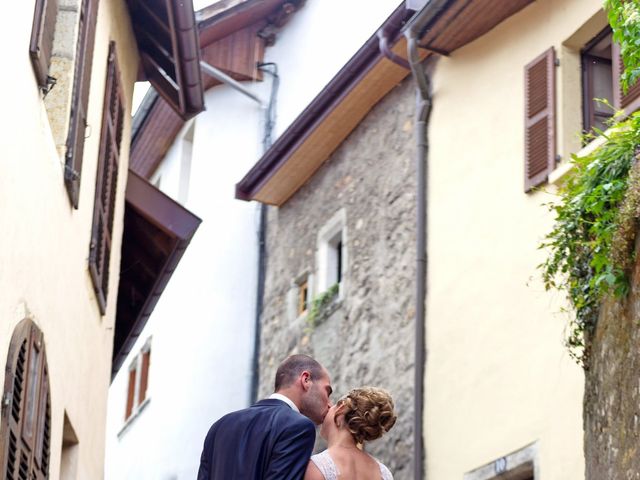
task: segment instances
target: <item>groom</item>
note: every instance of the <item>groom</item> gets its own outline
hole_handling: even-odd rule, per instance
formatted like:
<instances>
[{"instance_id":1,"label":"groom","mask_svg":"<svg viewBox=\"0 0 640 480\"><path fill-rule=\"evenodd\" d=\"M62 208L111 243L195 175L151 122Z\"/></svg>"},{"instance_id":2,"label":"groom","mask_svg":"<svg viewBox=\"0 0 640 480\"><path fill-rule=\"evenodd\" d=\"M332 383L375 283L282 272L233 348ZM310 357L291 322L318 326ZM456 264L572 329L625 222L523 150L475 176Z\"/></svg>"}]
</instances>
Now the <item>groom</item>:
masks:
<instances>
[{"instance_id":1,"label":"groom","mask_svg":"<svg viewBox=\"0 0 640 480\"><path fill-rule=\"evenodd\" d=\"M292 355L283 361L276 373L274 394L245 409L227 414L212 425L205 439L197 480L302 480L305 471L312 452L315 440L315 425L321 424L331 405L329 398L332 392L329 375L326 369L315 360L307 355Z\"/></svg>"}]
</instances>

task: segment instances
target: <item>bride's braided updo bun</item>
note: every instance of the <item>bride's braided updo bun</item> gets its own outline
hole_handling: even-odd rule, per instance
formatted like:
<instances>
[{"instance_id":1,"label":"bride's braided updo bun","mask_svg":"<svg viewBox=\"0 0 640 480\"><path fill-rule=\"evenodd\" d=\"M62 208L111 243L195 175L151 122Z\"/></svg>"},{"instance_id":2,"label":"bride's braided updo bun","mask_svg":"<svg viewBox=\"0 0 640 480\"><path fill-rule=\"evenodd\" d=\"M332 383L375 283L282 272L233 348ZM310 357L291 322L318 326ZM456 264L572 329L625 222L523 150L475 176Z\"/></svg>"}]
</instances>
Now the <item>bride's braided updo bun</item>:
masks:
<instances>
[{"instance_id":1,"label":"bride's braided updo bun","mask_svg":"<svg viewBox=\"0 0 640 480\"><path fill-rule=\"evenodd\" d=\"M342 406L343 422L358 444L377 439L392 428L396 421L396 415L394 411L394 405L391 395L384 390L372 386L353 389L344 397L337 402L337 406ZM338 418L334 419L338 426Z\"/></svg>"}]
</instances>

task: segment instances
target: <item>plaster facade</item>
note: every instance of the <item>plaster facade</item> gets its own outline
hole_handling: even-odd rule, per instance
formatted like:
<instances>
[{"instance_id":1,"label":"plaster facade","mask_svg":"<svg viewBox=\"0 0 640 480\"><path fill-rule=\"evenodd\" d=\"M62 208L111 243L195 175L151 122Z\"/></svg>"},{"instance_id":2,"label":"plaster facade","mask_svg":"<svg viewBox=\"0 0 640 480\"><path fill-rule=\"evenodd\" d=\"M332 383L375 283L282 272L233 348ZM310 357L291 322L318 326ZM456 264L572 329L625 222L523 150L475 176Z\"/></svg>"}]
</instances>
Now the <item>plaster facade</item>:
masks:
<instances>
[{"instance_id":1,"label":"plaster facade","mask_svg":"<svg viewBox=\"0 0 640 480\"><path fill-rule=\"evenodd\" d=\"M580 48L607 25L599 0L542 0L533 3L474 42L439 61L434 74L434 108L428 133L431 145L429 183L427 334L428 357L425 378L426 477L453 480L486 464L499 465L504 457L529 445L536 444L536 479L556 480L584 477L582 402L584 376L579 366L572 361L563 343L567 321L561 296L545 292L537 266L546 254L537 248L554 219L543 204L553 199L553 184L528 194L523 193L524 161L524 66L553 45L560 63L556 68L558 150L563 160L580 148L581 113Z\"/></svg>"},{"instance_id":2,"label":"plaster facade","mask_svg":"<svg viewBox=\"0 0 640 480\"><path fill-rule=\"evenodd\" d=\"M105 316L100 313L88 269L88 257L91 232L98 153L109 42L116 41L126 110L130 111L132 91L138 64L137 49L124 0L100 3L97 21L88 116L89 132L85 144L79 210L73 210L64 186L63 174L64 162L54 140L52 118L36 84L28 52L29 39L34 11L34 1L16 3L1 21L6 65L10 65L11 73L5 76L0 94L4 119L0 140L2 155L0 162L0 246L0 357L4 366L14 327L24 318L31 318L43 332L49 371L51 394L51 451L49 479L65 478L70 469L61 464L63 428L66 416L77 435L75 478L101 478L103 473L107 390L109 385L118 274L110 275L108 303ZM118 179L110 271L117 272L119 268L130 124L128 114L124 125L120 168L123 173ZM0 370L0 384L4 384L5 370Z\"/></svg>"}]
</instances>

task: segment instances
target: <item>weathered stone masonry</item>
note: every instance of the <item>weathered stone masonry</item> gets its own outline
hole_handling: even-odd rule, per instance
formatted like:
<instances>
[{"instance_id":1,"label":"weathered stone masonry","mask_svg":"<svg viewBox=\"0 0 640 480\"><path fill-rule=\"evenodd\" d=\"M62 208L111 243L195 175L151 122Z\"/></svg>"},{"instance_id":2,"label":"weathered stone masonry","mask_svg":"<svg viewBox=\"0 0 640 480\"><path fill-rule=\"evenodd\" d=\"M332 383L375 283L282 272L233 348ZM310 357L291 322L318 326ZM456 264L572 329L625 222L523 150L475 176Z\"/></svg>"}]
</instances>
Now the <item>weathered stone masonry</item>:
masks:
<instances>
[{"instance_id":1,"label":"weathered stone masonry","mask_svg":"<svg viewBox=\"0 0 640 480\"><path fill-rule=\"evenodd\" d=\"M590 367L585 373L585 398L584 407L586 480L640 480L640 253L637 242L635 267L631 280L631 291L627 299L621 302L610 300L603 305L591 347Z\"/></svg>"},{"instance_id":2,"label":"weathered stone masonry","mask_svg":"<svg viewBox=\"0 0 640 480\"><path fill-rule=\"evenodd\" d=\"M374 385L388 389L394 397L399 417L395 428L380 440L371 444L370 452L391 467L397 480L411 479L413 415L415 283L415 202L414 91L409 78L381 101L310 180L282 208L269 207L267 230L267 264L260 358L260 397L272 392L275 369L281 360L291 353L310 353L331 370L335 401L353 386ZM342 297L316 326L310 329L304 316L297 318L290 299L295 298L296 280L306 274L317 275L316 255L318 232L342 208L346 214L346 263ZM322 292L312 291L312 296Z\"/></svg>"}]
</instances>

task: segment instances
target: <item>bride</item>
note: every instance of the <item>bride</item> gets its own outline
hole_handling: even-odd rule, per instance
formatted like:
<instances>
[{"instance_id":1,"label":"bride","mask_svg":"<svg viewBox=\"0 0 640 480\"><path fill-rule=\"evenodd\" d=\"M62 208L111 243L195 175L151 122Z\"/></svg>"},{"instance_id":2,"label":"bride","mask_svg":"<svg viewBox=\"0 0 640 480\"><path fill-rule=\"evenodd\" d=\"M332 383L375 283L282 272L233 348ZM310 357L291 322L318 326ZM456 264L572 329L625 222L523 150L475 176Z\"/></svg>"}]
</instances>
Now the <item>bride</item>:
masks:
<instances>
[{"instance_id":1,"label":"bride","mask_svg":"<svg viewBox=\"0 0 640 480\"><path fill-rule=\"evenodd\" d=\"M327 442L328 447L325 451L312 456L303 480L379 480L393 480L393 476L387 467L363 450L364 443L378 438L391 429L396 420L393 401L390 395L384 390L372 387L364 387L351 390L348 394L337 401L327 414L321 427L320 434Z\"/></svg>"}]
</instances>

